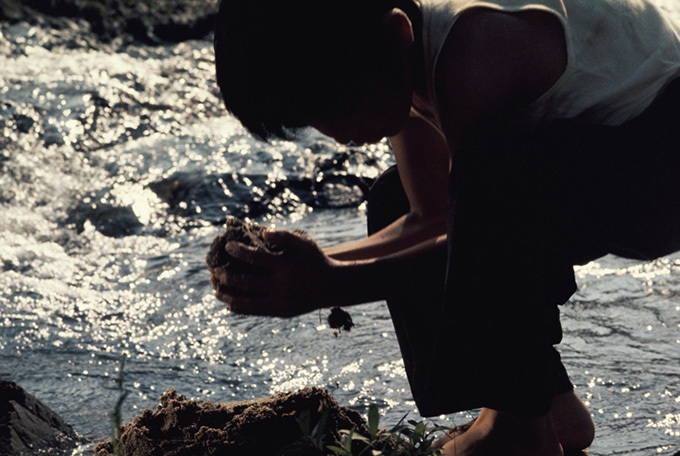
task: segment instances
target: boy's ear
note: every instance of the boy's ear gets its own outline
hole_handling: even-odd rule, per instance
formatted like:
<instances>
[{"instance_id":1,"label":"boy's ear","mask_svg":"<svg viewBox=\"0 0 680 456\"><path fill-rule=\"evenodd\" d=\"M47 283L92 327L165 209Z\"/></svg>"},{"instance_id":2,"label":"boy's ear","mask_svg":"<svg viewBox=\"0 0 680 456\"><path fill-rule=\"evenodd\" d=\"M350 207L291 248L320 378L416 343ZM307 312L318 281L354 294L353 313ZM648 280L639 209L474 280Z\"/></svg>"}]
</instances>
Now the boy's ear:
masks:
<instances>
[{"instance_id":1,"label":"boy's ear","mask_svg":"<svg viewBox=\"0 0 680 456\"><path fill-rule=\"evenodd\" d=\"M392 39L399 43L400 46L407 48L413 44L414 40L414 34L412 24L405 12L397 8L395 8L385 13L382 19L383 30Z\"/></svg>"}]
</instances>

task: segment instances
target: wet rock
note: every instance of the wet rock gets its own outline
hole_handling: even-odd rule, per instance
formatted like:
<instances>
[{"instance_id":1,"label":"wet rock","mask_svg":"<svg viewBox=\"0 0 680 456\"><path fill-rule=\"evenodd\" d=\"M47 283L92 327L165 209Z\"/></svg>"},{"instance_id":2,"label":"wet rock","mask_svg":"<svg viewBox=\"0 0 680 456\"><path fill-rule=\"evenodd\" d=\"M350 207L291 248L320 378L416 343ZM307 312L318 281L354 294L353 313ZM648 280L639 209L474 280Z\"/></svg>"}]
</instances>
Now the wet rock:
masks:
<instances>
[{"instance_id":1,"label":"wet rock","mask_svg":"<svg viewBox=\"0 0 680 456\"><path fill-rule=\"evenodd\" d=\"M155 411L146 410L131 423L122 426L119 430L119 450L121 456L179 456L221 454L232 456L273 455L306 455L321 456L325 454L305 439L302 428L313 429L320 421L319 431L324 445L331 444L340 439L340 430L354 428L363 435L368 435L366 424L358 412L339 405L327 391L317 388L307 388L291 393L282 393L266 398L247 401L225 403L199 402L180 395L174 390L170 390L161 397L160 404ZM97 445L95 452L97 456L107 456L113 454L111 441Z\"/></svg>"},{"instance_id":2,"label":"wet rock","mask_svg":"<svg viewBox=\"0 0 680 456\"><path fill-rule=\"evenodd\" d=\"M144 226L129 204L125 204L108 191L104 190L97 193L93 193L86 197L70 210L66 223L73 226L79 232L84 231L88 223L105 236L117 238L138 234Z\"/></svg>"},{"instance_id":3,"label":"wet rock","mask_svg":"<svg viewBox=\"0 0 680 456\"><path fill-rule=\"evenodd\" d=\"M315 194L314 207L327 209L334 208L358 207L367 197L372 180L347 173L328 173L315 183Z\"/></svg>"},{"instance_id":4,"label":"wet rock","mask_svg":"<svg viewBox=\"0 0 680 456\"><path fill-rule=\"evenodd\" d=\"M63 136L59 128L56 124L52 123L46 123L43 128L43 132L41 138L45 146L48 147L54 145L60 146L64 145L64 141Z\"/></svg>"},{"instance_id":5,"label":"wet rock","mask_svg":"<svg viewBox=\"0 0 680 456\"><path fill-rule=\"evenodd\" d=\"M36 121L30 117L26 115L20 114L15 114L14 119L16 126L17 130L22 133L29 133L33 127L35 125Z\"/></svg>"},{"instance_id":6,"label":"wet rock","mask_svg":"<svg viewBox=\"0 0 680 456\"><path fill-rule=\"evenodd\" d=\"M117 206L106 204L100 204L88 214L90 220L98 231L106 236L118 238L136 234L138 234L143 225L139 220L131 207L127 206Z\"/></svg>"},{"instance_id":7,"label":"wet rock","mask_svg":"<svg viewBox=\"0 0 680 456\"><path fill-rule=\"evenodd\" d=\"M197 173L178 172L165 179L149 184L149 188L168 204L172 213L189 218L198 218L214 224L220 224L224 222L227 215L238 218L256 218L266 215L289 214L307 202L313 201L311 180L302 178L296 179L275 179L265 175L225 174L208 175Z\"/></svg>"},{"instance_id":8,"label":"wet rock","mask_svg":"<svg viewBox=\"0 0 680 456\"><path fill-rule=\"evenodd\" d=\"M65 450L74 448L80 439L73 429L57 414L22 388L13 382L0 379L0 454L9 456L35 454L60 454Z\"/></svg>"}]
</instances>

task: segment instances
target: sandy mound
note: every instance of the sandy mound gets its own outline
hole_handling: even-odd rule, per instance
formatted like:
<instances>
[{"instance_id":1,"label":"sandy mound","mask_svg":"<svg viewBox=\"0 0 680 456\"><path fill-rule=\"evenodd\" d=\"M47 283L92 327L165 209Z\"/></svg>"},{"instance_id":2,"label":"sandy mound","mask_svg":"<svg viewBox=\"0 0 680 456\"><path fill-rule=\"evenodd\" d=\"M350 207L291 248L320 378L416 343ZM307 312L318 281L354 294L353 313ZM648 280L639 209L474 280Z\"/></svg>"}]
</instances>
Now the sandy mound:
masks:
<instances>
[{"instance_id":1,"label":"sandy mound","mask_svg":"<svg viewBox=\"0 0 680 456\"><path fill-rule=\"evenodd\" d=\"M355 428L364 435L368 435L366 424L358 412L339 405L327 391L317 388L306 388L292 393L282 393L266 398L247 401L224 403L200 402L187 399L172 389L161 396L161 403L155 411L146 410L131 423L121 426L119 436L121 456L182 456L197 455L261 456L324 455L303 436L299 420L304 421L304 414L309 414L309 429L313 429L323 415L327 417L322 435L324 446L340 439L339 430ZM95 450L96 456L106 456L112 453L112 444L108 442L97 445Z\"/></svg>"}]
</instances>

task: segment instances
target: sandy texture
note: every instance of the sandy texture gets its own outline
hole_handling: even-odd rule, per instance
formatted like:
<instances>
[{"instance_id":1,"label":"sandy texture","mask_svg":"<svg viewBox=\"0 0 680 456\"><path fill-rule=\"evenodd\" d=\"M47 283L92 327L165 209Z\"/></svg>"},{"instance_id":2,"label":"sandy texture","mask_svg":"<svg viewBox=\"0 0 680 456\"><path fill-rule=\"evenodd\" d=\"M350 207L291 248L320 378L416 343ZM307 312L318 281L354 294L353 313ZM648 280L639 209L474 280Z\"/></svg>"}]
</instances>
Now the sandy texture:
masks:
<instances>
[{"instance_id":1,"label":"sandy texture","mask_svg":"<svg viewBox=\"0 0 680 456\"><path fill-rule=\"evenodd\" d=\"M228 241L234 241L242 243L270 253L277 251L265 241L262 235L267 228L261 225L253 223L247 223L234 218L229 218L225 223L225 228L224 232L214 238L206 256L206 263L211 272L211 281L214 289L225 293L239 295L234 290L230 290L219 283L216 279L217 275L227 270L240 271L247 273L258 271L250 265L234 258L227 254L225 247Z\"/></svg>"},{"instance_id":2,"label":"sandy texture","mask_svg":"<svg viewBox=\"0 0 680 456\"><path fill-rule=\"evenodd\" d=\"M36 454L61 454L65 450L75 447L79 438L72 428L57 414L22 388L13 382L0 379L0 454L8 456Z\"/></svg>"},{"instance_id":3,"label":"sandy texture","mask_svg":"<svg viewBox=\"0 0 680 456\"><path fill-rule=\"evenodd\" d=\"M206 262L211 271L229 267L240 269L250 267L246 264L235 260L226 253L225 248L227 242L232 241L240 242L268 252L275 252L276 250L264 240L263 233L267 228L259 224L244 222L235 218L228 218L225 223L225 227L224 232L214 238L206 256Z\"/></svg>"},{"instance_id":4,"label":"sandy texture","mask_svg":"<svg viewBox=\"0 0 680 456\"><path fill-rule=\"evenodd\" d=\"M324 414L328 417L323 432L325 445L340 439L339 430L355 428L364 435L369 435L365 423L358 412L339 405L327 391L317 388L307 388L291 393L282 393L266 398L247 401L224 403L200 402L188 399L171 389L161 396L161 403L155 411L146 410L131 423L120 426L120 456L181 456L198 455L261 456L325 455L304 438L298 420L305 412L309 413L310 430L314 428ZM109 441L98 445L95 450L96 456L109 456L113 447Z\"/></svg>"}]
</instances>

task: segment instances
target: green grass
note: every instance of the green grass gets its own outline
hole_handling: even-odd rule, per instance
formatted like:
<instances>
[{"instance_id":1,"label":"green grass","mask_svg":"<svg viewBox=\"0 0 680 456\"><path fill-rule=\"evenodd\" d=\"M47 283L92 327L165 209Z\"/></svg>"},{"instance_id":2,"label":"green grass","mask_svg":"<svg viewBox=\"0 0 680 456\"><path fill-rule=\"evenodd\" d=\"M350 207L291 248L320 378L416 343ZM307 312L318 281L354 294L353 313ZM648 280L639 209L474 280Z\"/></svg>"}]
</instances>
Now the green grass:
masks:
<instances>
[{"instance_id":1,"label":"green grass","mask_svg":"<svg viewBox=\"0 0 680 456\"><path fill-rule=\"evenodd\" d=\"M323 431L326 421L326 413L322 417L313 429L309 421L309 414L302 414L298 420L305 439L324 454L332 454L338 456L435 456L441 454L431 446L436 439L435 432L449 430L449 428L427 423L423 421L407 420L405 415L398 424L388 430L380 429L379 424L380 417L378 407L373 404L369 407L368 416L368 436L361 435L354 429L340 431L342 437L339 442L323 447L324 438Z\"/></svg>"},{"instance_id":2,"label":"green grass","mask_svg":"<svg viewBox=\"0 0 680 456\"><path fill-rule=\"evenodd\" d=\"M118 430L121 425L122 417L121 408L129 393L130 392L123 387L125 376L125 357L123 357L120 364L118 377L115 381L117 386L116 388L119 392L118 398L115 404L114 408L110 414L110 418L112 439L113 455L115 456L119 456L118 437Z\"/></svg>"}]
</instances>

